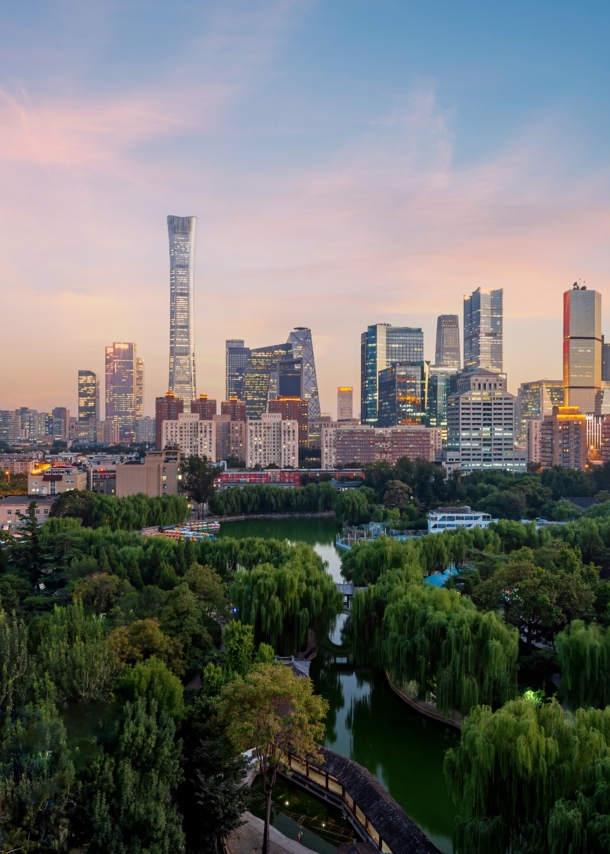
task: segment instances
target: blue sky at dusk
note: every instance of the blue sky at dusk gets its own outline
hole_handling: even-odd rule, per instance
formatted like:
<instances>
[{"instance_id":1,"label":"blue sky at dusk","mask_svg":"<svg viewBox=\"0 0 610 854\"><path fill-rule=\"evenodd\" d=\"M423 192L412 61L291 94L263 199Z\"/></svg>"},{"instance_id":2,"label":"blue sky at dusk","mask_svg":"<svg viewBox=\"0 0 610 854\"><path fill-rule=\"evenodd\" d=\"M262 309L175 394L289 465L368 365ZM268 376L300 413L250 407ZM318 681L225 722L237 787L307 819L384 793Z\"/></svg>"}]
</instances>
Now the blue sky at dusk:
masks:
<instances>
[{"instance_id":1,"label":"blue sky at dusk","mask_svg":"<svg viewBox=\"0 0 610 854\"><path fill-rule=\"evenodd\" d=\"M146 410L166 390L169 328L167 214L197 215L196 304L198 391L224 398L224 339L242 336L251 347L284 341L294 326L312 327L323 410L334 412L336 385L359 385L359 339L366 324L378 322L424 326L427 359L433 359L436 314L461 312L462 296L479 286L505 288L505 366L513 393L522 381L561 377L561 293L579 278L603 293L605 317L610 318L609 28L610 6L600 3L371 2L364 0L313 2L3 2L0 7L0 271L2 303L0 408L68 406L76 410L76 373L80 367L102 372L104 346L113 341L135 341L146 364Z\"/></svg>"}]
</instances>

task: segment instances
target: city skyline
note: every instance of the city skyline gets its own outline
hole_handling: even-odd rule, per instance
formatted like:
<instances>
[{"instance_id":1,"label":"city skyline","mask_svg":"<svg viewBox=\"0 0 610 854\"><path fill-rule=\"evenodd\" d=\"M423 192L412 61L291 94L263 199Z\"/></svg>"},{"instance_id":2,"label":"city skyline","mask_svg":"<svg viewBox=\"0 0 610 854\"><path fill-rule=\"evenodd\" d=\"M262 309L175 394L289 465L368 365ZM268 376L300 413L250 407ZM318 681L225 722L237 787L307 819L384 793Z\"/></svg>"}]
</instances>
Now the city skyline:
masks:
<instances>
[{"instance_id":1,"label":"city skyline","mask_svg":"<svg viewBox=\"0 0 610 854\"><path fill-rule=\"evenodd\" d=\"M112 7L74 8L51 2L37 16L7 4L1 12L0 44L3 210L2 249L3 321L0 362L11 364L22 340L27 304L28 358L2 377L0 407L77 408L75 374L83 366L103 376L103 348L109 340L137 341L147 365L146 413L151 415L155 395L167 391L167 246L162 224L169 211L191 212L199 218L195 320L200 392L223 399L225 339L240 337L256 348L276 339L275 333L301 324L313 330L321 405L332 412L337 385L358 386L359 333L370 324L422 327L430 360L437 316L461 313L461 296L478 288L504 289L504 366L512 392L523 382L561 375L561 294L576 279L605 294L610 268L610 179L606 170L605 96L609 75L599 20L548 4L479 10L475 29L460 3L444 10L442 32L434 6L410 11L390 2L381 15L373 2L362 2L356 16L341 2L332 9L301 4L187 4L171 14L153 0L144 13ZM47 333L64 325L72 330L67 341ZM565 75L565 56L570 55L579 75ZM31 44L32 54L14 51L14 44Z\"/></svg>"}]
</instances>

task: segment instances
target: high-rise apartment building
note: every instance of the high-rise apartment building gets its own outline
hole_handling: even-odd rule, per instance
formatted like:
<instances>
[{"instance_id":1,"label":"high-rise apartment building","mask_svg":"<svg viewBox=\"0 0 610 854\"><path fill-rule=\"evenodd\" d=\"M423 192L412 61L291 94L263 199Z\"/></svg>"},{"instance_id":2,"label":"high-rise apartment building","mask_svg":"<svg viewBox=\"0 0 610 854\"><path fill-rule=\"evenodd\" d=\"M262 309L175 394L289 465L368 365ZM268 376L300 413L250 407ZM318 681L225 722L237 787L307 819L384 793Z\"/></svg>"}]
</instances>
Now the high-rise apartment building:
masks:
<instances>
[{"instance_id":1,"label":"high-rise apartment building","mask_svg":"<svg viewBox=\"0 0 610 854\"><path fill-rule=\"evenodd\" d=\"M229 400L221 402L221 415L229 415L231 421L240 421L245 422L246 418L246 411L245 402L234 397L230 397Z\"/></svg>"},{"instance_id":2,"label":"high-rise apartment building","mask_svg":"<svg viewBox=\"0 0 610 854\"><path fill-rule=\"evenodd\" d=\"M308 429L309 421L308 416L309 402L301 398L281 397L268 402L268 413L280 413L285 420L297 421L299 426L298 430L299 436L299 446L304 447L308 447Z\"/></svg>"},{"instance_id":3,"label":"high-rise apartment building","mask_svg":"<svg viewBox=\"0 0 610 854\"><path fill-rule=\"evenodd\" d=\"M199 395L199 397L191 402L190 408L192 413L197 413L201 420L211 421L217 413L217 401L213 399L208 399L208 395Z\"/></svg>"},{"instance_id":4,"label":"high-rise apartment building","mask_svg":"<svg viewBox=\"0 0 610 854\"><path fill-rule=\"evenodd\" d=\"M309 403L309 419L319 418L321 412L311 330L304 327L296 327L289 335L288 343L292 345L293 357L303 359L303 390L301 396Z\"/></svg>"},{"instance_id":5,"label":"high-rise apartment building","mask_svg":"<svg viewBox=\"0 0 610 854\"><path fill-rule=\"evenodd\" d=\"M155 420L148 416L142 418L136 419L135 426L135 432L136 442L139 444L145 444L151 447L155 447L156 437L156 424Z\"/></svg>"},{"instance_id":6,"label":"high-rise apartment building","mask_svg":"<svg viewBox=\"0 0 610 854\"><path fill-rule=\"evenodd\" d=\"M579 408L581 413L601 414L602 375L601 293L581 287L576 282L572 289L564 292L563 370L564 402L566 406Z\"/></svg>"},{"instance_id":7,"label":"high-rise apartment building","mask_svg":"<svg viewBox=\"0 0 610 854\"><path fill-rule=\"evenodd\" d=\"M457 392L448 397L448 461L450 456L451 468L458 468L464 472L479 470L499 469L517 473L526 471L526 452L514 450L515 397L507 391L505 375L482 369L462 373L457 380Z\"/></svg>"},{"instance_id":8,"label":"high-rise apartment building","mask_svg":"<svg viewBox=\"0 0 610 854\"><path fill-rule=\"evenodd\" d=\"M522 444L526 441L527 429L527 420L532 419L540 419L547 415L552 414L553 407L563 405L564 398L563 381L542 379L537 381L522 383L518 391L517 400L517 412L516 439L517 443Z\"/></svg>"},{"instance_id":9,"label":"high-rise apartment building","mask_svg":"<svg viewBox=\"0 0 610 854\"><path fill-rule=\"evenodd\" d=\"M163 421L170 420L177 421L179 414L184 411L184 402L182 398L178 398L173 392L169 392L163 397L157 397L155 403L156 443L156 449L162 450L163 432Z\"/></svg>"},{"instance_id":10,"label":"high-rise apartment building","mask_svg":"<svg viewBox=\"0 0 610 854\"><path fill-rule=\"evenodd\" d=\"M246 424L247 433L246 452L247 468L253 468L257 465L265 468L272 464L282 468L298 468L298 421L283 420L281 413L263 413L260 420L249 420Z\"/></svg>"},{"instance_id":11,"label":"high-rise apartment building","mask_svg":"<svg viewBox=\"0 0 610 854\"><path fill-rule=\"evenodd\" d=\"M52 410L53 427L53 431L52 435L55 440L67 442L69 437L70 417L70 413L68 409L64 407L57 407Z\"/></svg>"},{"instance_id":12,"label":"high-rise apartment building","mask_svg":"<svg viewBox=\"0 0 610 854\"><path fill-rule=\"evenodd\" d=\"M395 363L380 371L378 381L378 413L377 426L382 427L391 427L403 424L412 424L421 423L426 417L426 408L428 369L428 363L413 364L407 362L403 363Z\"/></svg>"},{"instance_id":13,"label":"high-rise apartment building","mask_svg":"<svg viewBox=\"0 0 610 854\"><path fill-rule=\"evenodd\" d=\"M349 421L353 419L353 387L337 387L337 421Z\"/></svg>"},{"instance_id":14,"label":"high-rise apartment building","mask_svg":"<svg viewBox=\"0 0 610 854\"><path fill-rule=\"evenodd\" d=\"M551 415L544 416L540 425L540 463L544 469L554 466L559 466L584 470L587 462L587 432L586 415L574 406L555 406Z\"/></svg>"},{"instance_id":15,"label":"high-rise apartment building","mask_svg":"<svg viewBox=\"0 0 610 854\"><path fill-rule=\"evenodd\" d=\"M136 418L140 419L144 417L144 360L138 357L136 360Z\"/></svg>"},{"instance_id":16,"label":"high-rise apartment building","mask_svg":"<svg viewBox=\"0 0 610 854\"><path fill-rule=\"evenodd\" d=\"M246 405L246 419L258 419L266 412L268 401L278 396L278 364L282 358L293 358L293 349L291 343L285 343L250 350L247 359L244 378L244 398Z\"/></svg>"},{"instance_id":17,"label":"high-rise apartment building","mask_svg":"<svg viewBox=\"0 0 610 854\"><path fill-rule=\"evenodd\" d=\"M226 369L226 398L228 401L231 397L235 397L239 400L243 400L244 390L244 380L246 364L249 353L249 348L245 347L243 339L228 339L226 342L225 353L226 357L225 361Z\"/></svg>"},{"instance_id":18,"label":"high-rise apartment building","mask_svg":"<svg viewBox=\"0 0 610 854\"><path fill-rule=\"evenodd\" d=\"M163 443L163 449L169 446L178 448L185 457L194 456L206 457L212 462L216 462L216 424L213 420L207 421L202 421L197 413L183 413L178 414L178 419L164 421L162 425Z\"/></svg>"},{"instance_id":19,"label":"high-rise apartment building","mask_svg":"<svg viewBox=\"0 0 610 854\"><path fill-rule=\"evenodd\" d=\"M483 369L501 373L503 369L503 289L483 291L479 288L469 297L464 297L464 370Z\"/></svg>"},{"instance_id":20,"label":"high-rise apartment building","mask_svg":"<svg viewBox=\"0 0 610 854\"><path fill-rule=\"evenodd\" d=\"M441 430L417 425L400 426L388 428L374 428L368 425L338 424L322 427L321 446L321 469L333 469L337 467L361 466L369 463L384 462L395 465L399 459L406 457L413 460L420 459L435 461L440 455L442 448Z\"/></svg>"},{"instance_id":21,"label":"high-rise apartment building","mask_svg":"<svg viewBox=\"0 0 610 854\"><path fill-rule=\"evenodd\" d=\"M99 382L95 373L88 370L78 370L78 420L81 422L87 422L91 420L99 420Z\"/></svg>"},{"instance_id":22,"label":"high-rise apartment building","mask_svg":"<svg viewBox=\"0 0 610 854\"><path fill-rule=\"evenodd\" d=\"M437 322L435 359L435 366L440 367L457 369L461 368L459 325L459 320L457 315L442 315L438 317Z\"/></svg>"},{"instance_id":23,"label":"high-rise apartment building","mask_svg":"<svg viewBox=\"0 0 610 854\"><path fill-rule=\"evenodd\" d=\"M195 346L194 327L194 273L196 216L185 217L167 216L169 239L170 269L170 346L169 369L169 390L186 401L193 400L196 396Z\"/></svg>"},{"instance_id":24,"label":"high-rise apartment building","mask_svg":"<svg viewBox=\"0 0 610 854\"><path fill-rule=\"evenodd\" d=\"M378 416L378 378L381 371L395 363L424 363L424 353L423 332L421 328L395 327L384 323L369 326L361 336L361 420L363 424L376 425Z\"/></svg>"},{"instance_id":25,"label":"high-rise apartment building","mask_svg":"<svg viewBox=\"0 0 610 854\"><path fill-rule=\"evenodd\" d=\"M118 424L120 441L130 443L135 440L135 423L138 397L137 380L138 373L137 360L137 349L134 343L117 342L105 348L105 377L106 381L105 396L105 414L106 420L115 420Z\"/></svg>"}]
</instances>

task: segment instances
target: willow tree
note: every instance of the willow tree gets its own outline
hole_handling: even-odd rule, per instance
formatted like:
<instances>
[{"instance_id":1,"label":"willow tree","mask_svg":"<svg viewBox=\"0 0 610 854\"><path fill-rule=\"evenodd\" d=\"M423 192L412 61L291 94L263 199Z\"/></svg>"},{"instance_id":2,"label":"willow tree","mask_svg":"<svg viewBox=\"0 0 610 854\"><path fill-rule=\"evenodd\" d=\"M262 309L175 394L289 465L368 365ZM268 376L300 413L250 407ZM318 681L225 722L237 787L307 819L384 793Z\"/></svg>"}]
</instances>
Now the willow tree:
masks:
<instances>
[{"instance_id":1,"label":"willow tree","mask_svg":"<svg viewBox=\"0 0 610 854\"><path fill-rule=\"evenodd\" d=\"M495 713L486 707L475 708L464 722L460 746L446 753L444 768L450 791L458 807L457 844L461 854L486 854L491 851L501 854L515 851L568 852L575 854L588 849L570 848L571 821L563 821L565 809L561 807L561 799L576 799L580 788L591 774L593 765L607 755L610 738L610 710L580 710L574 715L564 712L556 701L539 706L529 700L519 699L508 703Z\"/></svg>"},{"instance_id":2,"label":"willow tree","mask_svg":"<svg viewBox=\"0 0 610 854\"><path fill-rule=\"evenodd\" d=\"M420 549L413 541L402 542L390 537L379 537L378 539L366 541L353 546L350 550L342 556L342 574L357 586L365 586L376 582L383 572L394 569L401 569L408 570L409 580L413 582L421 582L423 577L420 565Z\"/></svg>"},{"instance_id":3,"label":"willow tree","mask_svg":"<svg viewBox=\"0 0 610 854\"><path fill-rule=\"evenodd\" d=\"M496 707L517 695L517 678L518 637L515 630L505 625L495 613L478 611L473 603L451 590L411 586L400 599L389 604L385 612L383 623L383 639L386 667L399 681L417 683L418 695L424 699L429 692L435 694L437 705L446 712L452 710L465 714L475 705L483 703Z\"/></svg>"},{"instance_id":4,"label":"willow tree","mask_svg":"<svg viewBox=\"0 0 610 854\"><path fill-rule=\"evenodd\" d=\"M555 643L561 668L561 688L567 699L573 706L591 706L603 708L610 703L610 629L594 624L587 625L581 620L575 620L556 636Z\"/></svg>"}]
</instances>

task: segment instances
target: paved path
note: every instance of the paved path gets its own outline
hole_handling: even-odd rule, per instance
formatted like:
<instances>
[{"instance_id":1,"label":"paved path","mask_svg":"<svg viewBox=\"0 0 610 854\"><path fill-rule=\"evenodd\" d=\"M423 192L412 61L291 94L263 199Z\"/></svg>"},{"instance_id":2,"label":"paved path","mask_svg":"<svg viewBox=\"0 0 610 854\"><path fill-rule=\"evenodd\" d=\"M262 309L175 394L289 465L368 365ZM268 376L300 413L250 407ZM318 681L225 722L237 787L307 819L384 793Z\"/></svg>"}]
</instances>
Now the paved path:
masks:
<instances>
[{"instance_id":1,"label":"paved path","mask_svg":"<svg viewBox=\"0 0 610 854\"><path fill-rule=\"evenodd\" d=\"M247 811L242 817L246 823L231 835L226 844L227 854L261 854L263 833L263 821ZM271 854L313 854L310 849L297 842L286 837L274 828L270 827Z\"/></svg>"}]
</instances>

